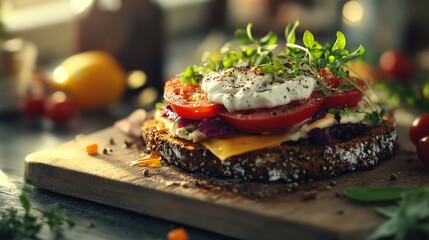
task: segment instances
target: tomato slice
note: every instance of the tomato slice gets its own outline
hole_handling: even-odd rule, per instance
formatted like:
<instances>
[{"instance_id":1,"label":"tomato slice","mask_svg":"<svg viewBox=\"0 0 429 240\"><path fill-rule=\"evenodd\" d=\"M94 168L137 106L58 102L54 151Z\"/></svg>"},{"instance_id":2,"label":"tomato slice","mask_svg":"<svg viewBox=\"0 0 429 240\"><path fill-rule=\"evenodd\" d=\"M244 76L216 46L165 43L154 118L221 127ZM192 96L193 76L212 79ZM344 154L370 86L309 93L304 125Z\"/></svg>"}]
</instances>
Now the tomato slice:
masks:
<instances>
[{"instance_id":1,"label":"tomato slice","mask_svg":"<svg viewBox=\"0 0 429 240\"><path fill-rule=\"evenodd\" d=\"M321 107L321 108L325 109L336 108L346 108L344 107L350 108L354 107L360 102L363 97L363 93L356 89L352 89L352 90L341 92L333 92L332 95L326 96Z\"/></svg>"},{"instance_id":2,"label":"tomato slice","mask_svg":"<svg viewBox=\"0 0 429 240\"><path fill-rule=\"evenodd\" d=\"M323 102L323 95L319 92L315 92L307 99L294 101L286 105L270 108L264 108L249 110L230 112L223 110L218 113L232 126L238 130L248 133L258 133L277 132L285 130L313 116Z\"/></svg>"},{"instance_id":3,"label":"tomato slice","mask_svg":"<svg viewBox=\"0 0 429 240\"><path fill-rule=\"evenodd\" d=\"M218 111L223 106L220 104L214 103L208 100L207 95L201 90L201 86L197 84L182 83L180 79L176 78L166 82L164 89L164 98L171 106L174 111L180 116L184 118L195 120L199 120L204 118L208 118L216 116Z\"/></svg>"},{"instance_id":4,"label":"tomato slice","mask_svg":"<svg viewBox=\"0 0 429 240\"><path fill-rule=\"evenodd\" d=\"M354 107L361 101L363 97L363 93L345 79L340 79L330 75L326 75L322 77L322 81L332 89L329 91L330 95L326 96L321 108L325 109L336 108L342 108L346 107L350 108ZM350 80L354 81L358 87L363 90L367 88L366 84L363 80L355 78L351 78ZM341 90L342 87L345 90Z\"/></svg>"}]
</instances>

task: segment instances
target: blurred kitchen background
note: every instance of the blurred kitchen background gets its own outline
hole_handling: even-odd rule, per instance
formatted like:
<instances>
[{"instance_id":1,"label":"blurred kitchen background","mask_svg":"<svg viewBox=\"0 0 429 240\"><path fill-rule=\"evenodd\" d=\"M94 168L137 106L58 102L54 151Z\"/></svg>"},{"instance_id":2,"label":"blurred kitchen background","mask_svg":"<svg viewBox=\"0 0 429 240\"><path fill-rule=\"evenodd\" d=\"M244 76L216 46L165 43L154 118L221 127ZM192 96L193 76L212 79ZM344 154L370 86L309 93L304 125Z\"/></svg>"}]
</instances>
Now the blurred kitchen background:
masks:
<instances>
[{"instance_id":1,"label":"blurred kitchen background","mask_svg":"<svg viewBox=\"0 0 429 240\"><path fill-rule=\"evenodd\" d=\"M100 50L114 57L123 69L126 83L125 94L106 104L79 111L96 111L100 108L118 108L118 117L122 117L139 107L151 109L156 101L160 100L163 82L184 70L190 64L201 64L201 57L204 51L214 51L233 37L233 31L238 27L244 27L251 21L255 34L262 36L272 29L283 39L285 25L299 19L301 24L298 30L299 39L305 29L310 30L319 42L334 41L337 29L347 36L347 48L352 49L363 43L366 49L365 58L356 64L356 69L371 80L378 83L395 106L429 107L429 19L427 15L429 1L411 0L291 0L287 1L275 0L125 0L2 0L0 11L2 25L0 31L2 38L0 92L0 111L22 111L22 98L37 93L46 96L56 91L54 73L64 60L78 53L94 50ZM69 96L67 89L59 87ZM89 98L83 101L93 101Z\"/></svg>"}]
</instances>

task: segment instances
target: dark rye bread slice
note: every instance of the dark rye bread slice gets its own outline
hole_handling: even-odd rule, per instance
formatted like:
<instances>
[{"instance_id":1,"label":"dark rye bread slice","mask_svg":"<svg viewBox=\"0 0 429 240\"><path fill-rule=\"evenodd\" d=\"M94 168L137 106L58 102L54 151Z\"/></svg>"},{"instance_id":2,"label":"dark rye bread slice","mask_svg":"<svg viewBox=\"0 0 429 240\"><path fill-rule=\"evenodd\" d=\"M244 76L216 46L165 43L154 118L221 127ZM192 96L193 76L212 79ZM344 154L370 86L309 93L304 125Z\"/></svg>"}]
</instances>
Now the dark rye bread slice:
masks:
<instances>
[{"instance_id":1,"label":"dark rye bread slice","mask_svg":"<svg viewBox=\"0 0 429 240\"><path fill-rule=\"evenodd\" d=\"M368 133L341 143L329 146L310 146L284 143L275 147L250 152L221 161L206 148L200 144L192 142L170 135L162 122L154 119L148 120L143 123L142 130L143 136L148 148L153 151L158 151L164 163L178 166L190 172L199 172L211 177L232 178L247 180L270 181L282 180L286 182L324 179L357 170L361 170L370 168L382 160L392 156L396 148L396 126L393 118L389 118L381 124L371 129Z\"/></svg>"}]
</instances>

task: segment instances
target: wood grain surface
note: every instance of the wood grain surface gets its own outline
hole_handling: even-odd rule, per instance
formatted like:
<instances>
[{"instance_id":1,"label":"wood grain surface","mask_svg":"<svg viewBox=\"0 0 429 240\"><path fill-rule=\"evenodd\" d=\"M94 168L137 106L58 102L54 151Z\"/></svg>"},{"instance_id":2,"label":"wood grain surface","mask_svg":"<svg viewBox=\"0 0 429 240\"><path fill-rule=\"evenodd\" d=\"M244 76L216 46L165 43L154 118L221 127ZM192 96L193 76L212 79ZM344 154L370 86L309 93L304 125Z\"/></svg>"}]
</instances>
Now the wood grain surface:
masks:
<instances>
[{"instance_id":1,"label":"wood grain surface","mask_svg":"<svg viewBox=\"0 0 429 240\"><path fill-rule=\"evenodd\" d=\"M123 143L132 141L113 127L89 135L83 136L59 146L34 153L27 156L25 177L27 182L39 188L116 207L189 225L240 239L363 239L379 224L385 220L374 211L374 205L354 202L344 197L342 193L346 187L353 186L367 187L386 186L421 186L429 184L429 173L418 160L414 151L408 149L400 144L395 156L381 163L371 170L353 173L330 180L295 184L291 183L266 183L242 182L235 180L209 179L197 174L187 174L171 165L157 168L130 166L131 161L138 159L145 152L141 142L135 141L127 149ZM90 156L85 151L85 146L91 143L98 143L100 147L99 154ZM102 153L103 148L112 149L106 154ZM110 139L114 140L115 144L110 144Z\"/></svg>"}]
</instances>

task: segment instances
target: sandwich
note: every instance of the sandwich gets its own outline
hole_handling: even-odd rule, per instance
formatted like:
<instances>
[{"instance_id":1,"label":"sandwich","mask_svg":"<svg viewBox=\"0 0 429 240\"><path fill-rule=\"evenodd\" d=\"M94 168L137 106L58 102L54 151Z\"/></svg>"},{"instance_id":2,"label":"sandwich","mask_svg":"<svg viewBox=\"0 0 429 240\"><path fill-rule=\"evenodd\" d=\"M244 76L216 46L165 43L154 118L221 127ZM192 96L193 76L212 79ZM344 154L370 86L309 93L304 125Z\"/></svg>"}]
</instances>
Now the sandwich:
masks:
<instances>
[{"instance_id":1,"label":"sandwich","mask_svg":"<svg viewBox=\"0 0 429 240\"><path fill-rule=\"evenodd\" d=\"M207 177L230 178L258 181L282 181L291 182L324 179L354 171L368 169L394 154L397 140L395 120L378 98L368 81L360 77L348 66L348 62L362 56L364 49L361 45L354 51L346 50L346 39L343 33L337 32L335 42L322 44L316 41L310 30L303 33L302 44L297 44L295 31L300 22L296 22L285 27L285 41L283 49L279 49L277 34L270 32L259 40L253 37L251 24L234 32L236 40L227 43L217 52L204 54L202 66L193 65L186 68L183 73L165 83L163 102L157 105L154 117L142 123L142 136L152 154L160 158L162 163L176 166L188 172L201 173Z\"/></svg>"}]
</instances>

